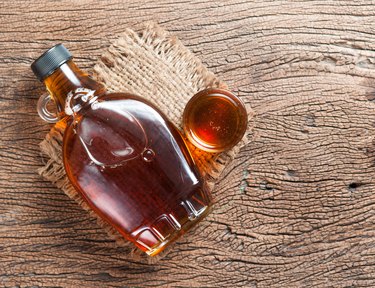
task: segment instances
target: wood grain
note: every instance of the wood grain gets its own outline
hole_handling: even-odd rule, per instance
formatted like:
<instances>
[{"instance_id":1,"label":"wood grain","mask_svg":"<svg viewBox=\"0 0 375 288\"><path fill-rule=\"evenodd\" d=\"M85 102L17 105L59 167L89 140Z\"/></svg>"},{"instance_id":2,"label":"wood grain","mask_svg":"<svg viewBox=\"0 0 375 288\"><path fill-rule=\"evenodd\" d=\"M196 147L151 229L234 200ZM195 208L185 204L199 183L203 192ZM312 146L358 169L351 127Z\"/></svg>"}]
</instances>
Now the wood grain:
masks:
<instances>
[{"instance_id":1,"label":"wood grain","mask_svg":"<svg viewBox=\"0 0 375 288\"><path fill-rule=\"evenodd\" d=\"M2 168L0 174L0 286L5 287L316 287L375 287L375 87L375 6L373 1L231 1L173 1L169 0L151 1L40 1L2 1L0 5L0 159ZM127 27L141 28L143 21L154 20L176 35L213 71L222 77L244 101L251 104L256 113L250 143L227 169L213 194L217 203L213 213L191 234L184 238L169 255L154 266L127 260L121 248L117 247L85 212L60 191L37 175L36 169L42 165L38 145L50 127L39 119L35 110L37 99L43 89L32 74L29 65L43 50L59 42L65 43L76 56L76 60L82 68L90 68L109 43Z\"/></svg>"}]
</instances>

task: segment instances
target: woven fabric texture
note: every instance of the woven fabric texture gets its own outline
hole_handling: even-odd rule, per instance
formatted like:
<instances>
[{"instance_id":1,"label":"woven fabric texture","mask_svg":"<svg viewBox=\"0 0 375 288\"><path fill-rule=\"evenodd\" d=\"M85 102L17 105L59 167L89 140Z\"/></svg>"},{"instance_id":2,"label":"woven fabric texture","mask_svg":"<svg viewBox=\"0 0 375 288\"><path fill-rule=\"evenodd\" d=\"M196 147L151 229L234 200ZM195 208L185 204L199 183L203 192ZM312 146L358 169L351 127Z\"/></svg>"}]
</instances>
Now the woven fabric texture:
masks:
<instances>
[{"instance_id":1,"label":"woven fabric texture","mask_svg":"<svg viewBox=\"0 0 375 288\"><path fill-rule=\"evenodd\" d=\"M130 29L126 30L119 38L115 40L94 66L93 71L94 77L105 85L109 91L118 92L129 92L139 95L153 103L164 112L175 125L181 129L182 117L184 108L189 99L200 90L211 87L227 88L227 85L204 67L199 59L191 52L176 38L155 24L148 24L142 32L138 33ZM61 150L63 135L66 123L62 120L55 125L40 144L41 150L46 164L39 171L40 175L52 182L85 209L89 211L91 215L97 218L99 225L103 227L111 238L115 239L118 244L124 246L130 257L147 258L136 250L117 233L112 227L100 220L81 198L77 191L70 184L63 167ZM208 183L209 187L213 189L215 184L226 165L230 163L238 152L240 148L246 144L247 140L246 134L241 142L229 151L218 154L207 153L190 145L193 157ZM151 261L156 261L168 252L168 250L158 257Z\"/></svg>"}]
</instances>

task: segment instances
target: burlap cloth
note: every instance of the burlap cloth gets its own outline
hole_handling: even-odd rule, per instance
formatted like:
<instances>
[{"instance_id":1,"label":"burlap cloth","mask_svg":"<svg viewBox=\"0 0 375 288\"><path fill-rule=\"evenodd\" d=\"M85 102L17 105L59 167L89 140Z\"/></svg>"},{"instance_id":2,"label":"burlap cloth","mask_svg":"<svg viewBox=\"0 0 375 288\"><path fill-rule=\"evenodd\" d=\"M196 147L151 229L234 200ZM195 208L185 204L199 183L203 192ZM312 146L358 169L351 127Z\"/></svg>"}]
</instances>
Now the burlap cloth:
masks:
<instances>
[{"instance_id":1,"label":"burlap cloth","mask_svg":"<svg viewBox=\"0 0 375 288\"><path fill-rule=\"evenodd\" d=\"M93 68L93 75L106 86L109 91L125 92L132 92L145 98L158 106L177 127L181 128L183 110L188 100L200 90L210 87L227 88L227 85L204 67L199 59L195 56L176 38L155 24L148 24L140 33L127 29L123 35L112 43ZM60 120L50 131L40 145L45 165L39 171L40 175L53 183L71 198L97 218L99 225L105 229L110 237L120 245L125 247L126 252L131 257L153 262L158 260L167 253L168 249L152 259L136 249L115 230L96 216L94 212L89 208L69 182L63 167L61 150L65 122ZM229 164L238 152L240 148L246 144L247 140L246 134L242 141L231 150L220 154L206 153L190 145L194 159L207 181L210 188L213 189L215 183L218 179L225 166Z\"/></svg>"}]
</instances>

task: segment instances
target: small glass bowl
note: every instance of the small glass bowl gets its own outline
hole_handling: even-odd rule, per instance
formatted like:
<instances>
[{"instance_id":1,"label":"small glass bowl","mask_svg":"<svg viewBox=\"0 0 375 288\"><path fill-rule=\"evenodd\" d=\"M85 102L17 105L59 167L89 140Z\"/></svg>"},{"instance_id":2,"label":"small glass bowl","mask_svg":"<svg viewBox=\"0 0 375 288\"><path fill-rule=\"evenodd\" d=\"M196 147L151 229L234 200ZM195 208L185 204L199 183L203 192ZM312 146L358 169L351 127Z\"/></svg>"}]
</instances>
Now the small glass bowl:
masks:
<instances>
[{"instance_id":1,"label":"small glass bowl","mask_svg":"<svg viewBox=\"0 0 375 288\"><path fill-rule=\"evenodd\" d=\"M209 88L199 92L192 97L187 104L184 110L183 117L183 128L186 136L191 143L202 150L209 152L221 152L229 149L236 145L242 138L247 128L247 123L248 119L246 109L243 103L239 98L229 91L217 88Z\"/></svg>"}]
</instances>

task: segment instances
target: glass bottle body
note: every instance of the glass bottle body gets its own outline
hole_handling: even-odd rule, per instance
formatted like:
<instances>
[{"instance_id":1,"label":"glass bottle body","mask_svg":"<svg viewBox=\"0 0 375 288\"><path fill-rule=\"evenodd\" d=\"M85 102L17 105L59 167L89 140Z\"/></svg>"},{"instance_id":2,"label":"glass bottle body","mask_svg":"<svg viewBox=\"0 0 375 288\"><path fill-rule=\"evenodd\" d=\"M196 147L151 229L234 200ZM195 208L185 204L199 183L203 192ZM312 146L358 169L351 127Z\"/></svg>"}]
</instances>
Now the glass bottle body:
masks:
<instances>
[{"instance_id":1,"label":"glass bottle body","mask_svg":"<svg viewBox=\"0 0 375 288\"><path fill-rule=\"evenodd\" d=\"M176 238L185 232L208 212L211 200L206 186L196 166L178 129L154 106L141 98L131 94L121 93L107 93L101 85L90 79L78 75L76 83L70 79L66 82L68 71L75 67L61 68L66 70L59 81L47 78L45 82L56 102L62 115L69 114L68 124L64 134L63 149L64 166L70 181L83 198L99 216L140 249L150 255L156 255Z\"/></svg>"}]
</instances>

